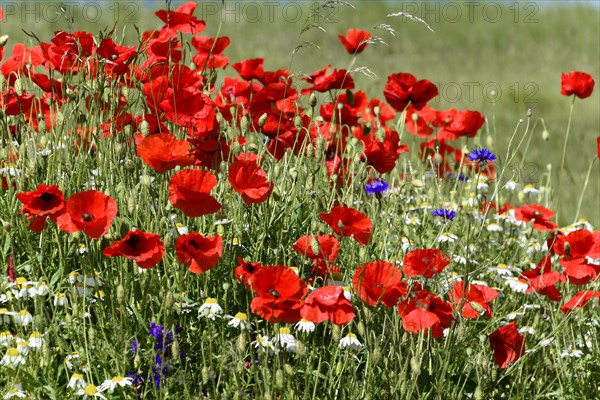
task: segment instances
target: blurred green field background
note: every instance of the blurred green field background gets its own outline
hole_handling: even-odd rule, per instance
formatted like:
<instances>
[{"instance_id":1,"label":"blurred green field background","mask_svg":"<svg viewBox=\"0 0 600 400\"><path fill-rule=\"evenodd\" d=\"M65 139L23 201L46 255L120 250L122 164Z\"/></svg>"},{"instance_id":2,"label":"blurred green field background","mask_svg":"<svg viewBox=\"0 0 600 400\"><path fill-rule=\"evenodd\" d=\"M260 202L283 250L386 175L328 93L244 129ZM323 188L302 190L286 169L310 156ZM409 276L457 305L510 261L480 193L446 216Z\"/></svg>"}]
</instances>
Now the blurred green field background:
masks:
<instances>
[{"instance_id":1,"label":"blurred green field background","mask_svg":"<svg viewBox=\"0 0 600 400\"><path fill-rule=\"evenodd\" d=\"M493 148L503 160L509 139L520 119L526 119L527 108L532 108L531 125L537 122L528 152L517 157L516 162L524 161L525 169L515 168L516 178L522 183L541 184L548 172L547 165L552 163L553 186L556 188L571 99L560 95L560 73L575 70L585 71L595 78L597 87L590 98L576 101L567 158L567 174L556 196L560 194L560 225L572 223L587 171L596 153L596 138L600 133L600 10L598 3L538 1L511 2L397 1L354 1L354 8L338 4L323 10L319 19L307 20L317 3L304 1L296 2L225 2L225 14L220 14L221 1L201 1L194 15L208 23L204 35L228 35L232 42L224 53L233 63L247 58L264 57L266 70L288 68L297 73L310 73L330 64L337 68L367 67L378 77L372 78L355 73L356 87L383 99L383 89L388 73L410 72L420 79L428 79L439 85L441 95L429 104L437 109L456 108L478 110L495 123L495 133L484 126L481 144L486 145L486 128L492 134ZM49 41L54 30L86 30L95 34L115 28L116 35L127 44L135 43L135 24L141 31L160 28L162 22L151 13L167 6L161 1L129 1L65 2L65 15L58 14L59 2L0 2L5 10L5 19L0 24L0 35L10 35L5 58L15 42L36 43L21 30L33 31L42 41ZM387 24L399 34L395 37L383 29L372 31L387 44L370 45L352 64L352 57L345 52L336 36L350 28L370 29L381 23ZM599 227L600 223L600 163L596 162L580 215ZM385 17L395 12L409 12L426 21L436 33L431 32L421 24L403 17ZM314 28L300 35L302 27L311 22L317 23L327 32ZM291 61L294 48L304 42L311 42L319 47L302 47ZM542 138L541 117L550 136L547 141ZM229 67L223 74L236 75ZM171 8L175 8L184 2L172 2ZM497 98L491 96L491 89L497 89ZM219 20L224 21L219 31Z\"/></svg>"}]
</instances>

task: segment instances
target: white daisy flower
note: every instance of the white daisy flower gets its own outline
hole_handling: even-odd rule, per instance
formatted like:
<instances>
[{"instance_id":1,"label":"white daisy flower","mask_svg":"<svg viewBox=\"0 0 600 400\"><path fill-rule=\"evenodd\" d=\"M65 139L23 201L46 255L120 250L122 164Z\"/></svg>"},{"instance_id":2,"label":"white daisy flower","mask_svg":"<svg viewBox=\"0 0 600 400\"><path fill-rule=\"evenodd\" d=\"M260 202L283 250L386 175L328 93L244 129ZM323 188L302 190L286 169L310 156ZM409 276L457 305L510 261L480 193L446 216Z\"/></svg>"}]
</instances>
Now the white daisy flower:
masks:
<instances>
[{"instance_id":1,"label":"white daisy flower","mask_svg":"<svg viewBox=\"0 0 600 400\"><path fill-rule=\"evenodd\" d=\"M531 184L527 184L523 189L522 191L524 194L532 197L538 195L540 191L537 189Z\"/></svg>"},{"instance_id":2,"label":"white daisy flower","mask_svg":"<svg viewBox=\"0 0 600 400\"><path fill-rule=\"evenodd\" d=\"M251 343L254 347L258 349L259 348L265 350L269 350L273 352L275 348L273 343L270 340L268 336L258 335L255 341L251 342Z\"/></svg>"},{"instance_id":3,"label":"white daisy flower","mask_svg":"<svg viewBox=\"0 0 600 400\"><path fill-rule=\"evenodd\" d=\"M26 310L22 310L20 311L14 315L14 320L16 324L21 324L19 325L25 326L29 325L33 320L33 316Z\"/></svg>"},{"instance_id":4,"label":"white daisy flower","mask_svg":"<svg viewBox=\"0 0 600 400\"><path fill-rule=\"evenodd\" d=\"M84 388L87 386L87 382L85 380L83 375L78 373L73 373L71 376L67 385L67 388L73 389Z\"/></svg>"},{"instance_id":5,"label":"white daisy flower","mask_svg":"<svg viewBox=\"0 0 600 400\"><path fill-rule=\"evenodd\" d=\"M0 360L0 365L3 365L16 367L19 365L23 365L26 361L17 348L12 347L7 349L5 354L1 361Z\"/></svg>"},{"instance_id":6,"label":"white daisy flower","mask_svg":"<svg viewBox=\"0 0 600 400\"><path fill-rule=\"evenodd\" d=\"M486 228L489 232L501 232L503 231L503 227L498 224L494 223L490 223Z\"/></svg>"},{"instance_id":7,"label":"white daisy flower","mask_svg":"<svg viewBox=\"0 0 600 400\"><path fill-rule=\"evenodd\" d=\"M583 355L583 351L577 349L573 349L571 348L562 352L560 355L563 358L568 358L566 357L573 358L579 358Z\"/></svg>"},{"instance_id":8,"label":"white daisy flower","mask_svg":"<svg viewBox=\"0 0 600 400\"><path fill-rule=\"evenodd\" d=\"M30 347L36 349L40 349L43 345L44 341L43 337L44 335L37 331L33 331L30 336L28 343Z\"/></svg>"},{"instance_id":9,"label":"white daisy flower","mask_svg":"<svg viewBox=\"0 0 600 400\"><path fill-rule=\"evenodd\" d=\"M341 338L338 346L340 349L344 349L349 348L352 350L358 350L362 348L363 346L358 339L356 335L352 333L348 333L345 337Z\"/></svg>"},{"instance_id":10,"label":"white daisy flower","mask_svg":"<svg viewBox=\"0 0 600 400\"><path fill-rule=\"evenodd\" d=\"M75 394L81 396L83 396L83 399L85 400L89 397L97 397L102 399L107 400L107 398L101 394L101 392L98 387L92 384L88 384L85 388L82 388L78 390Z\"/></svg>"},{"instance_id":11,"label":"white daisy flower","mask_svg":"<svg viewBox=\"0 0 600 400\"><path fill-rule=\"evenodd\" d=\"M315 325L313 322L305 320L306 319L301 319L300 321L293 325L296 330L303 333L309 333L314 331L315 329Z\"/></svg>"},{"instance_id":12,"label":"white daisy flower","mask_svg":"<svg viewBox=\"0 0 600 400\"><path fill-rule=\"evenodd\" d=\"M510 268L505 264L501 263L494 267L490 267L487 269L489 272L493 272L499 275L504 276L510 277L513 276L513 272L511 268Z\"/></svg>"},{"instance_id":13,"label":"white daisy flower","mask_svg":"<svg viewBox=\"0 0 600 400\"><path fill-rule=\"evenodd\" d=\"M513 181L507 181L504 187L505 190L512 192L519 189L520 187L520 186L517 182Z\"/></svg>"},{"instance_id":14,"label":"white daisy flower","mask_svg":"<svg viewBox=\"0 0 600 400\"><path fill-rule=\"evenodd\" d=\"M104 381L98 388L99 391L104 391L108 389L111 393L118 386L120 387L131 386L134 380L130 377L116 376L112 378Z\"/></svg>"},{"instance_id":15,"label":"white daisy flower","mask_svg":"<svg viewBox=\"0 0 600 400\"><path fill-rule=\"evenodd\" d=\"M65 293L63 292L59 292L54 295L53 305L56 307L60 306L61 307L68 305L68 300Z\"/></svg>"},{"instance_id":16,"label":"white daisy flower","mask_svg":"<svg viewBox=\"0 0 600 400\"><path fill-rule=\"evenodd\" d=\"M227 325L235 328L239 328L242 330L246 329L249 326L248 317L246 313L238 312L235 316L227 315L224 316L225 319L230 319L230 320Z\"/></svg>"},{"instance_id":17,"label":"white daisy flower","mask_svg":"<svg viewBox=\"0 0 600 400\"><path fill-rule=\"evenodd\" d=\"M214 321L218 315L222 312L222 308L218 303L216 298L207 298L204 303L200 306L199 311L199 316L208 318Z\"/></svg>"},{"instance_id":18,"label":"white daisy flower","mask_svg":"<svg viewBox=\"0 0 600 400\"><path fill-rule=\"evenodd\" d=\"M457 236L456 236L449 232L445 232L441 234L438 239L438 242L444 243L445 242L450 242L450 243L454 242L458 239Z\"/></svg>"},{"instance_id":19,"label":"white daisy flower","mask_svg":"<svg viewBox=\"0 0 600 400\"><path fill-rule=\"evenodd\" d=\"M532 335L536 333L536 329L530 326L524 326L520 328L519 327L518 332L522 334L525 333L530 334Z\"/></svg>"},{"instance_id":20,"label":"white daisy flower","mask_svg":"<svg viewBox=\"0 0 600 400\"><path fill-rule=\"evenodd\" d=\"M0 308L0 323L9 324L11 321L11 317L14 317L17 313L18 312L10 311L5 308Z\"/></svg>"},{"instance_id":21,"label":"white daisy flower","mask_svg":"<svg viewBox=\"0 0 600 400\"><path fill-rule=\"evenodd\" d=\"M286 327L281 327L283 328L279 328L279 333L274 337L273 342L281 347L286 351L295 352L296 350L296 339L291 333L290 329Z\"/></svg>"},{"instance_id":22,"label":"white daisy flower","mask_svg":"<svg viewBox=\"0 0 600 400\"><path fill-rule=\"evenodd\" d=\"M20 382L14 384L11 390L7 393L5 395L2 399L7 399L15 397L18 398L27 398L27 392L23 390L22 385Z\"/></svg>"},{"instance_id":23,"label":"white daisy flower","mask_svg":"<svg viewBox=\"0 0 600 400\"><path fill-rule=\"evenodd\" d=\"M517 277L507 276L504 281L514 292L523 293L525 293L529 286L527 283L519 281Z\"/></svg>"},{"instance_id":24,"label":"white daisy flower","mask_svg":"<svg viewBox=\"0 0 600 400\"><path fill-rule=\"evenodd\" d=\"M13 342L14 338L10 331L2 331L4 332L0 332L0 345L7 346Z\"/></svg>"}]
</instances>

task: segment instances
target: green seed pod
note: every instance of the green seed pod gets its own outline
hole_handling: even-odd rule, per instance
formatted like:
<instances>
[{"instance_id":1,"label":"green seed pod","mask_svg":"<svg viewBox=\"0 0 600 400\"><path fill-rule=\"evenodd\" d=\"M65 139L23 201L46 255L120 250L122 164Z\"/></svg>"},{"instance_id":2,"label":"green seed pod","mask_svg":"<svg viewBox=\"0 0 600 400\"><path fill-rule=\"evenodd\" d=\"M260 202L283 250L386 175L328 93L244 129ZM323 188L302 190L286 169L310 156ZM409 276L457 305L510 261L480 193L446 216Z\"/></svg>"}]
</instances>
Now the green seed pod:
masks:
<instances>
[{"instance_id":1,"label":"green seed pod","mask_svg":"<svg viewBox=\"0 0 600 400\"><path fill-rule=\"evenodd\" d=\"M550 137L549 134L549 133L545 128L542 133L542 137L544 141L548 141Z\"/></svg>"},{"instance_id":2,"label":"green seed pod","mask_svg":"<svg viewBox=\"0 0 600 400\"><path fill-rule=\"evenodd\" d=\"M298 172L296 168L291 168L288 172L289 177L295 182L297 180L298 176ZM276 165L279 166L279 164Z\"/></svg>"},{"instance_id":3,"label":"green seed pod","mask_svg":"<svg viewBox=\"0 0 600 400\"><path fill-rule=\"evenodd\" d=\"M339 360L336 365L335 375L337 376L341 375L344 370L344 366L342 360Z\"/></svg>"},{"instance_id":4,"label":"green seed pod","mask_svg":"<svg viewBox=\"0 0 600 400\"><path fill-rule=\"evenodd\" d=\"M359 321L357 325L357 330L360 335L364 337L366 336L365 326L363 322L361 321Z\"/></svg>"},{"instance_id":5,"label":"green seed pod","mask_svg":"<svg viewBox=\"0 0 600 400\"><path fill-rule=\"evenodd\" d=\"M373 352L373 363L374 365L378 365L381 361L382 357L382 353L379 347L376 347Z\"/></svg>"},{"instance_id":6,"label":"green seed pod","mask_svg":"<svg viewBox=\"0 0 600 400\"><path fill-rule=\"evenodd\" d=\"M117 303L121 305L123 305L125 302L125 297L126 295L124 286L121 284L117 285L116 294Z\"/></svg>"},{"instance_id":7,"label":"green seed pod","mask_svg":"<svg viewBox=\"0 0 600 400\"><path fill-rule=\"evenodd\" d=\"M308 143L306 147L306 153L305 153L307 158L312 158L314 155L315 154L313 145L310 143Z\"/></svg>"},{"instance_id":8,"label":"green seed pod","mask_svg":"<svg viewBox=\"0 0 600 400\"><path fill-rule=\"evenodd\" d=\"M6 232L10 232L12 229L12 224L10 222L6 221L2 221L3 230Z\"/></svg>"},{"instance_id":9,"label":"green seed pod","mask_svg":"<svg viewBox=\"0 0 600 400\"><path fill-rule=\"evenodd\" d=\"M6 80L3 75L0 74L0 91L4 91L4 88Z\"/></svg>"},{"instance_id":10,"label":"green seed pod","mask_svg":"<svg viewBox=\"0 0 600 400\"><path fill-rule=\"evenodd\" d=\"M474 393L474 399L477 400L482 400L483 398L483 392L480 386L478 385L475 390Z\"/></svg>"}]
</instances>

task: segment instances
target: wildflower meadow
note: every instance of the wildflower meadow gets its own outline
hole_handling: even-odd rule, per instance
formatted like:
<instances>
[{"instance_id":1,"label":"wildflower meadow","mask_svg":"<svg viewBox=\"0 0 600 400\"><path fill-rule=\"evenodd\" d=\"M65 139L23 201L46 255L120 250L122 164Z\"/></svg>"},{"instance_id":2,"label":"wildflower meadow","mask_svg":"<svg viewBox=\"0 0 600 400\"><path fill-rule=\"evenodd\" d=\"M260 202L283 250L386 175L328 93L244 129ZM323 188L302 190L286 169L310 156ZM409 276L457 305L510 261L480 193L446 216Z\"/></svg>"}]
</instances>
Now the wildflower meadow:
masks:
<instances>
[{"instance_id":1,"label":"wildflower meadow","mask_svg":"<svg viewBox=\"0 0 600 400\"><path fill-rule=\"evenodd\" d=\"M44 39L31 24L0 32L0 397L39 399L600 399L600 227L597 187L600 180L597 69L581 70L575 58L571 68L551 70L556 111L540 116L536 107L521 103L504 111L499 105L487 110L440 106L439 98L448 98L448 86L397 59L385 77L373 72L392 40L411 41L403 32L405 25L423 35L436 35L433 24L418 9L383 12L377 21L333 19L338 10L358 11L355 4L331 0L304 7L296 37L288 41L286 65L269 61L269 41L261 42L261 55L237 59L227 52L235 45L253 53L248 35L220 34L236 2L148 2L144 20L155 28L116 24L93 30L79 25L58 2L50 15L68 24ZM547 140L551 131L555 156L533 184L522 179L539 139ZM15 18L18 2L0 2L0 23L6 26ZM527 21L530 3L502 6L505 15ZM330 46L340 53L333 64L325 64L318 54ZM100 11L128 10L106 1ZM477 2L491 19L490 2ZM311 68L307 71L294 70L296 60ZM291 2L275 3L290 12ZM591 119L581 112L596 108ZM582 137L583 125L594 132ZM277 29L266 33L276 41Z\"/></svg>"}]
</instances>

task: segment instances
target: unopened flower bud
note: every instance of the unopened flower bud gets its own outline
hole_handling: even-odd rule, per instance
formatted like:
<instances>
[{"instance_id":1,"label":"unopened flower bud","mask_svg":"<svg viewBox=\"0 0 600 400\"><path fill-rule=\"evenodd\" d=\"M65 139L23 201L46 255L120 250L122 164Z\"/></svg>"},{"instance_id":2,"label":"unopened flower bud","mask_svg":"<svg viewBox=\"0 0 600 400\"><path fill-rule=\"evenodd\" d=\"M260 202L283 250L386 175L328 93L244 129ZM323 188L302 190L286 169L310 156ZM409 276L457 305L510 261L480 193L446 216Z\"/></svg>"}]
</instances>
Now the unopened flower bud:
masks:
<instances>
[{"instance_id":1,"label":"unopened flower bud","mask_svg":"<svg viewBox=\"0 0 600 400\"><path fill-rule=\"evenodd\" d=\"M116 292L116 297L118 304L123 305L125 302L125 289L123 285L121 284L120 283L117 287Z\"/></svg>"},{"instance_id":2,"label":"unopened flower bud","mask_svg":"<svg viewBox=\"0 0 600 400\"><path fill-rule=\"evenodd\" d=\"M313 108L316 106L317 102L317 98L314 92L312 92L309 97L309 105L312 109Z\"/></svg>"},{"instance_id":3,"label":"unopened flower bud","mask_svg":"<svg viewBox=\"0 0 600 400\"><path fill-rule=\"evenodd\" d=\"M242 134L244 134L248 131L249 127L249 120L247 116L245 115L244 115L241 120L240 123L240 127Z\"/></svg>"},{"instance_id":4,"label":"unopened flower bud","mask_svg":"<svg viewBox=\"0 0 600 400\"><path fill-rule=\"evenodd\" d=\"M549 139L549 133L545 128L542 133L542 137L544 141L548 141Z\"/></svg>"},{"instance_id":5,"label":"unopened flower bud","mask_svg":"<svg viewBox=\"0 0 600 400\"><path fill-rule=\"evenodd\" d=\"M263 113L259 119L258 124L260 128L264 127L264 126L266 123L268 115L267 113Z\"/></svg>"},{"instance_id":6,"label":"unopened flower bud","mask_svg":"<svg viewBox=\"0 0 600 400\"><path fill-rule=\"evenodd\" d=\"M9 37L8 35L3 35L1 36L0 37L0 48L4 47L7 44Z\"/></svg>"}]
</instances>

